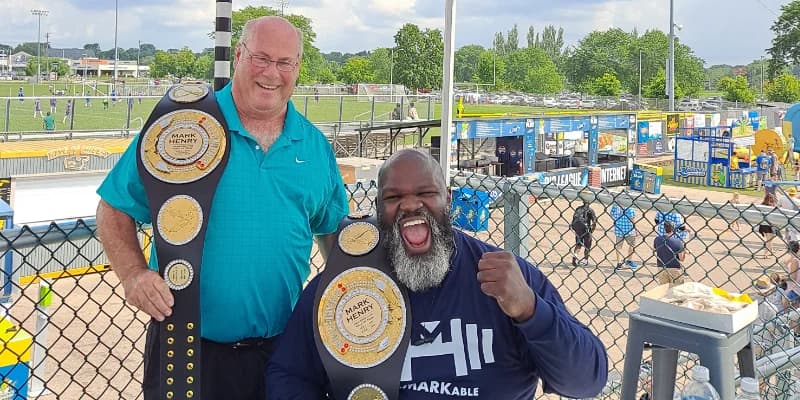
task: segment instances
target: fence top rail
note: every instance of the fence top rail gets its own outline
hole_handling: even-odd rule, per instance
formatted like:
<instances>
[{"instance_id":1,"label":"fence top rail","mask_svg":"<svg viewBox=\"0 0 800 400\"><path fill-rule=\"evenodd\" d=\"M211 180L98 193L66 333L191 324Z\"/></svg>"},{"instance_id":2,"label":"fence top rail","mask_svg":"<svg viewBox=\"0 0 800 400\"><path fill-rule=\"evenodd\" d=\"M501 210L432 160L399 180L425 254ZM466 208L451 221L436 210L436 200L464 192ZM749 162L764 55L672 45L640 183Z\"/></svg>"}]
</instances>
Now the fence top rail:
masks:
<instances>
[{"instance_id":1,"label":"fence top rail","mask_svg":"<svg viewBox=\"0 0 800 400\"><path fill-rule=\"evenodd\" d=\"M700 201L683 198L671 198L664 195L653 195L644 193L627 191L614 192L604 188L600 189L573 185L562 186L552 183L544 185L537 182L514 178L502 178L461 171L453 171L453 180L459 186L466 186L476 189L506 193L511 192L520 195L548 196L552 198L562 197L568 200L582 199L591 202L598 202L607 205L617 204L624 207L634 207L642 209L656 209L663 212L675 211L685 215L699 215L706 218L722 218L730 222L741 218L751 224L758 224L766 221L775 226L783 227L785 226L800 227L800 221L796 218L798 211L783 209L767 206L711 202L707 199Z\"/></svg>"},{"instance_id":2,"label":"fence top rail","mask_svg":"<svg viewBox=\"0 0 800 400\"><path fill-rule=\"evenodd\" d=\"M76 240L88 238L94 235L96 230L96 221L93 216L92 218L80 219L64 222L51 222L47 224L35 225L31 226L27 225L17 228L7 229L0 231L0 254L4 254L12 249L30 248L40 245L58 244L67 240Z\"/></svg>"}]
</instances>

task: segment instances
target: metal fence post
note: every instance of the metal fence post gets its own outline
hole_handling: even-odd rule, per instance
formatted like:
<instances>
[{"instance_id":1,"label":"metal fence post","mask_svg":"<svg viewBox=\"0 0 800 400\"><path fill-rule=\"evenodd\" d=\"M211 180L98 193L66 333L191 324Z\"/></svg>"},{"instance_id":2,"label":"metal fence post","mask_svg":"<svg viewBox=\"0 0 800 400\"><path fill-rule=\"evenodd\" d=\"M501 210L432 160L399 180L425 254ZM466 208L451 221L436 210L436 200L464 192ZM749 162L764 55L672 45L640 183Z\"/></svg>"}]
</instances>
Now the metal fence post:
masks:
<instances>
[{"instance_id":1,"label":"metal fence post","mask_svg":"<svg viewBox=\"0 0 800 400\"><path fill-rule=\"evenodd\" d=\"M342 128L343 114L343 96L339 96L339 105L338 124L339 130L340 132Z\"/></svg>"},{"instance_id":2,"label":"metal fence post","mask_svg":"<svg viewBox=\"0 0 800 400\"><path fill-rule=\"evenodd\" d=\"M72 107L70 115L70 127L71 135L74 128L74 117L77 110L76 103L77 105L77 98L74 98L70 101L72 101Z\"/></svg>"},{"instance_id":3,"label":"metal fence post","mask_svg":"<svg viewBox=\"0 0 800 400\"><path fill-rule=\"evenodd\" d=\"M371 98L371 102L370 121L370 125L374 125L375 111L375 96L372 96Z\"/></svg>"},{"instance_id":4,"label":"metal fence post","mask_svg":"<svg viewBox=\"0 0 800 400\"><path fill-rule=\"evenodd\" d=\"M303 114L307 119L308 117L308 96L305 96L304 99L304 109Z\"/></svg>"},{"instance_id":5,"label":"metal fence post","mask_svg":"<svg viewBox=\"0 0 800 400\"><path fill-rule=\"evenodd\" d=\"M11 99L6 99L6 106L5 125L5 129L4 140L7 141L8 139L8 135L10 123L10 113Z\"/></svg>"},{"instance_id":6,"label":"metal fence post","mask_svg":"<svg viewBox=\"0 0 800 400\"><path fill-rule=\"evenodd\" d=\"M427 119L433 119L432 116L432 96L428 96L427 99Z\"/></svg>"},{"instance_id":7,"label":"metal fence post","mask_svg":"<svg viewBox=\"0 0 800 400\"><path fill-rule=\"evenodd\" d=\"M512 188L512 183L507 182L504 187L502 196L504 204L503 208L505 216L503 220L504 238L504 249L516 255L524 258L528 256L530 248L525 243L525 238L529 236L530 227L528 215L527 211L528 207L526 203L529 195L521 195Z\"/></svg>"},{"instance_id":8,"label":"metal fence post","mask_svg":"<svg viewBox=\"0 0 800 400\"><path fill-rule=\"evenodd\" d=\"M48 335L47 330L49 323L49 307L52 303L53 294L50 282L42 278L39 282L39 297L36 307L35 338L30 361L31 375L29 396L36 398L49 393L44 384L42 377L46 376L46 365L48 341Z\"/></svg>"}]
</instances>

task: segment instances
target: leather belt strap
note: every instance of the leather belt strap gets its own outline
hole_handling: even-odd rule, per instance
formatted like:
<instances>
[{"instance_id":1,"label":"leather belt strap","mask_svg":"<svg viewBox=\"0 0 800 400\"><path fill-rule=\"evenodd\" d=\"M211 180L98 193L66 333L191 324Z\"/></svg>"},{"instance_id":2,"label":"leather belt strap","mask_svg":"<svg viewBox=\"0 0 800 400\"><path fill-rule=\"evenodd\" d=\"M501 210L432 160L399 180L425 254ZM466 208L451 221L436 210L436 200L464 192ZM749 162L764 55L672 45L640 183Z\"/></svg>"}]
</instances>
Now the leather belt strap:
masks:
<instances>
[{"instance_id":1,"label":"leather belt strap","mask_svg":"<svg viewBox=\"0 0 800 400\"><path fill-rule=\"evenodd\" d=\"M394 400L399 398L400 377L410 336L411 311L406 288L396 283L394 273L388 264L384 242L374 218L351 216L341 223L337 235L337 242L331 250L315 294L314 313L314 330L317 349L331 383L334 398L345 400L369 399Z\"/></svg>"},{"instance_id":2,"label":"leather belt strap","mask_svg":"<svg viewBox=\"0 0 800 400\"><path fill-rule=\"evenodd\" d=\"M159 272L171 290L175 300L171 315L159 324L161 342L159 360L160 380L159 399L201 399L200 382L201 361L200 275L204 239L216 187L225 167L230 150L228 129L213 92L204 84L175 85L156 106L142 130L137 150L137 166L149 201Z\"/></svg>"}]
</instances>

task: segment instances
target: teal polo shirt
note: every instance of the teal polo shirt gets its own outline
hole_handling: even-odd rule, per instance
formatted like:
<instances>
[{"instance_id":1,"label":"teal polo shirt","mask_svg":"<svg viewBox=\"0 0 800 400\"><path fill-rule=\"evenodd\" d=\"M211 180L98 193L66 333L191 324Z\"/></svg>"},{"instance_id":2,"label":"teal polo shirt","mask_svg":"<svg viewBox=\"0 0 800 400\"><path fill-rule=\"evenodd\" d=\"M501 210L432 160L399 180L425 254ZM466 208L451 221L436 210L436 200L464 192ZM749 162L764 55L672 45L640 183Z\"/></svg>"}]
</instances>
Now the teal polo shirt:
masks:
<instances>
[{"instance_id":1,"label":"teal polo shirt","mask_svg":"<svg viewBox=\"0 0 800 400\"><path fill-rule=\"evenodd\" d=\"M229 85L217 92L217 100L231 132L231 151L229 160L215 193L204 246L201 273L201 301L202 337L219 342L232 342L245 338L274 336L282 332L309 273L312 236L333 233L339 222L348 212L347 195L331 147L322 133L296 110L290 100L282 133L266 154L243 127L236 110ZM137 169L136 151L138 135L97 190L101 198L115 208L144 223L151 222L148 202ZM150 268L158 270L155 258L151 256Z\"/></svg>"}]
</instances>

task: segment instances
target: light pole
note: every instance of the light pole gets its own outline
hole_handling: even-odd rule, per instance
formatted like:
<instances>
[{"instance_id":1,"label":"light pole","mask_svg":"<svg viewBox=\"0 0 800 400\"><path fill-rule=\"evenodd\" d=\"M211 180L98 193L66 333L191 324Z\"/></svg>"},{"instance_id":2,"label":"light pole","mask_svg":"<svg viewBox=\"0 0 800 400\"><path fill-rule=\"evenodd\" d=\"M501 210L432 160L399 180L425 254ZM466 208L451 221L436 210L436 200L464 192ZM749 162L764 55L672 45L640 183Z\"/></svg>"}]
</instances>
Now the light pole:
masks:
<instances>
[{"instance_id":1,"label":"light pole","mask_svg":"<svg viewBox=\"0 0 800 400\"><path fill-rule=\"evenodd\" d=\"M394 48L391 48L390 51L390 94L391 102L394 103L393 90L393 63L394 55L393 57L394 52Z\"/></svg>"},{"instance_id":2,"label":"light pole","mask_svg":"<svg viewBox=\"0 0 800 400\"><path fill-rule=\"evenodd\" d=\"M87 59L86 61L87 54L85 53L83 54L82 55L82 61L84 73L83 72L82 84L83 82L82 89L82 96L86 96L86 90L85 90L87 75Z\"/></svg>"},{"instance_id":3,"label":"light pole","mask_svg":"<svg viewBox=\"0 0 800 400\"><path fill-rule=\"evenodd\" d=\"M116 94L117 73L118 55L117 35L118 37L118 0L115 0L115 24L114 45L115 49L114 68L113 72L114 76L114 81L112 85L112 88Z\"/></svg>"},{"instance_id":4,"label":"light pole","mask_svg":"<svg viewBox=\"0 0 800 400\"><path fill-rule=\"evenodd\" d=\"M674 80L674 43L675 35L674 28L675 30L674 15L674 0L670 0L670 15L669 38L669 55L668 68L669 70L667 75L668 85L669 111L674 112L675 110L675 95L674 88L675 84Z\"/></svg>"},{"instance_id":5,"label":"light pole","mask_svg":"<svg viewBox=\"0 0 800 400\"><path fill-rule=\"evenodd\" d=\"M141 40L138 40L137 60L136 78L138 79L140 76L140 64L141 44Z\"/></svg>"},{"instance_id":6,"label":"light pole","mask_svg":"<svg viewBox=\"0 0 800 400\"><path fill-rule=\"evenodd\" d=\"M289 1L287 0L278 0L277 2L280 7L281 16L284 16L285 7L288 5Z\"/></svg>"},{"instance_id":7,"label":"light pole","mask_svg":"<svg viewBox=\"0 0 800 400\"><path fill-rule=\"evenodd\" d=\"M642 100L642 56L643 52L641 48L639 51L639 78L638 93L638 97L639 105L641 108Z\"/></svg>"},{"instance_id":8,"label":"light pole","mask_svg":"<svg viewBox=\"0 0 800 400\"><path fill-rule=\"evenodd\" d=\"M761 56L760 59L761 68L760 87L760 96L762 100L764 96L764 56Z\"/></svg>"},{"instance_id":9,"label":"light pole","mask_svg":"<svg viewBox=\"0 0 800 400\"><path fill-rule=\"evenodd\" d=\"M32 15L38 16L37 44L37 74L35 82L38 84L39 82L41 71L41 46L40 42L41 24L41 17L49 14L48 10L42 9L32 9L31 11Z\"/></svg>"}]
</instances>

